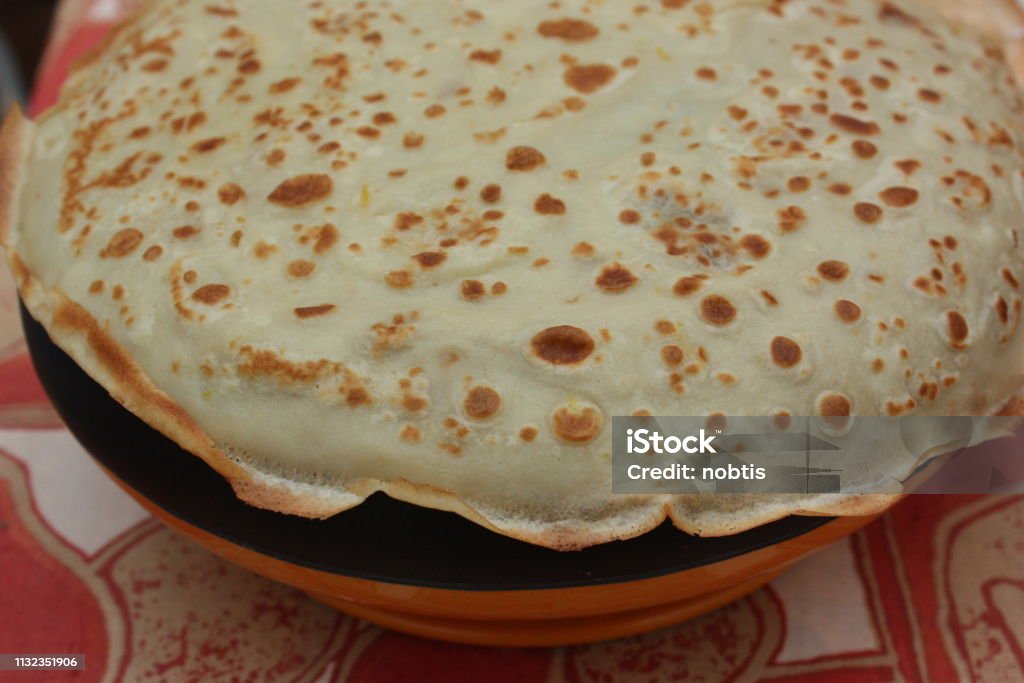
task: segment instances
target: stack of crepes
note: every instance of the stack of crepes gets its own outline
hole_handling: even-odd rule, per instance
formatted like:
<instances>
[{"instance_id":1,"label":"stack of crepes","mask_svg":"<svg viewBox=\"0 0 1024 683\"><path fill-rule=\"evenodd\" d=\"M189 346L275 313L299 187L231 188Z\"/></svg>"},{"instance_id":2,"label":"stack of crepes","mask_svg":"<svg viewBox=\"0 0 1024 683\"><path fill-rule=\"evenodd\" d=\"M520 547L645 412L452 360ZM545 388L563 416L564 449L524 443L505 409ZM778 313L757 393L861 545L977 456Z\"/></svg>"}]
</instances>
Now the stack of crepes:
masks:
<instances>
[{"instance_id":1,"label":"stack of crepes","mask_svg":"<svg viewBox=\"0 0 1024 683\"><path fill-rule=\"evenodd\" d=\"M870 514L886 508L900 493L871 484L904 480L926 457L950 446L942 429L912 434L915 451L873 442L851 458L875 478L849 493L746 497L611 493L611 416L811 415L847 422L874 416L987 416L1020 412L1024 369L1021 147L1024 100L1013 71L1019 47L985 23L911 2L661 3L643 10L621 5L468 2L449 6L404 1L386 12L344 0L293 7L266 0L223 4L151 0L73 71L55 106L33 120L11 113L1 139L0 234L25 305L54 341L128 409L221 473L247 503L285 513L324 518L354 507L375 492L462 515L501 534L558 549L573 549L644 534L668 518L683 531L707 535L735 533L790 514ZM1003 432L978 429L983 441Z\"/></svg>"},{"instance_id":2,"label":"stack of crepes","mask_svg":"<svg viewBox=\"0 0 1024 683\"><path fill-rule=\"evenodd\" d=\"M430 643L380 631L335 614L288 589L248 575L172 536L115 489L62 428L34 429L48 413L25 358L11 342L18 337L13 294L7 290L0 329L6 355L0 374L0 550L1 612L9 617L0 624L0 652L87 652L89 667L78 680L204 680L229 674L292 681L513 680L581 681L720 680L807 681L834 678L847 681L906 680L1015 680L1021 673L1024 567L1020 543L1024 506L1020 498L924 497L911 499L861 534L822 553L755 595L689 624L629 640L558 650L502 651ZM55 43L36 94L39 105L53 101L63 67L106 29L118 2L65 2L67 15L84 22ZM1000 20L1000 27L1016 27L1018 22Z\"/></svg>"}]
</instances>

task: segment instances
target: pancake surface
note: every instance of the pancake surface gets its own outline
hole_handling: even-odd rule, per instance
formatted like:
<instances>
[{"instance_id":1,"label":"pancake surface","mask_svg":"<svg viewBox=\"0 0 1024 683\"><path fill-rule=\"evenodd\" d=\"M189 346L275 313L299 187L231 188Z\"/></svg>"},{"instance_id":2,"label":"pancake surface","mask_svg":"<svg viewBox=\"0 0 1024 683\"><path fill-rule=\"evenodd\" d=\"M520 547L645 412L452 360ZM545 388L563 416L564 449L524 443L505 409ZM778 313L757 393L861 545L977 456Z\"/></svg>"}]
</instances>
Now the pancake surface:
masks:
<instances>
[{"instance_id":1,"label":"pancake surface","mask_svg":"<svg viewBox=\"0 0 1024 683\"><path fill-rule=\"evenodd\" d=\"M326 516L357 504L373 491L458 512L503 533L555 547L575 547L639 534L670 515L681 528L702 533L730 533L790 512L864 512L886 504L875 499L726 501L668 496L623 497L610 494L611 416L662 415L978 415L996 412L1021 391L1024 357L1021 338L1021 99L998 47L914 4L876 1L546 2L152 0L71 78L59 105L32 124L12 115L4 129L3 237L27 305L59 344L128 407L218 469L248 502L297 515Z\"/></svg>"}]
</instances>

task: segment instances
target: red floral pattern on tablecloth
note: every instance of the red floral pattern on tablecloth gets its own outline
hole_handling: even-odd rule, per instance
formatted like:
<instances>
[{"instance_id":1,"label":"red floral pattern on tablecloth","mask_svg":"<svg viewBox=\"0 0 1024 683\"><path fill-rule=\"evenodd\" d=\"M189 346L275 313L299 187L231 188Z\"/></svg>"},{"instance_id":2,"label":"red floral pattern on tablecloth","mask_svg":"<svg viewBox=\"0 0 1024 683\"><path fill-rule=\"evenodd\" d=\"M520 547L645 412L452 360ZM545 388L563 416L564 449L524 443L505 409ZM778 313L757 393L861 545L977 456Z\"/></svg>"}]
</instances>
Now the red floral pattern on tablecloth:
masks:
<instances>
[{"instance_id":1,"label":"red floral pattern on tablecloth","mask_svg":"<svg viewBox=\"0 0 1024 683\"><path fill-rule=\"evenodd\" d=\"M59 428L17 339L14 297L6 277L0 280L0 587L0 652L85 652L89 663L85 672L33 675L32 681L189 681L228 680L336 683L549 681L553 683L611 683L641 681L933 681L1024 681L1024 497L916 496L858 534L804 562L772 585L702 618L658 632L612 642L557 649L507 650L436 643L382 630L334 612L293 590L246 572L173 535L126 500L117 502L85 454L68 439L52 438ZM37 112L49 103L74 58L96 42L132 0L85 0L65 4L58 38L44 65L32 109Z\"/></svg>"}]
</instances>

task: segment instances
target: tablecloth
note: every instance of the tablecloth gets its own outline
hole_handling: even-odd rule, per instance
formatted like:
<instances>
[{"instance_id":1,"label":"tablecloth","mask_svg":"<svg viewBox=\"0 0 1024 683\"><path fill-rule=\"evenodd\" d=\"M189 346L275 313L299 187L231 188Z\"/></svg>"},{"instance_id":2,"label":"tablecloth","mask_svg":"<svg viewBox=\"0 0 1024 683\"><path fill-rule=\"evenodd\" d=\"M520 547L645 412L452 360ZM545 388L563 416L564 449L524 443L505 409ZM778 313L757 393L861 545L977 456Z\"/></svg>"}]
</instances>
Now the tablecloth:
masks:
<instances>
[{"instance_id":1,"label":"tablecloth","mask_svg":"<svg viewBox=\"0 0 1024 683\"><path fill-rule=\"evenodd\" d=\"M86 671L18 674L11 680L150 681L296 681L349 683L403 681L530 681L614 683L632 681L1017 681L1024 680L1024 496L914 496L859 533L811 557L762 590L702 618L658 632L612 642L556 649L504 650L430 642L384 630L334 612L298 592L232 566L166 530L107 479L57 420L33 375L20 338L15 295L8 275L0 270L0 653L87 653ZM69 0L63 5L48 55L36 84L34 112L50 103L72 60L93 44L127 7L131 0Z\"/></svg>"}]
</instances>

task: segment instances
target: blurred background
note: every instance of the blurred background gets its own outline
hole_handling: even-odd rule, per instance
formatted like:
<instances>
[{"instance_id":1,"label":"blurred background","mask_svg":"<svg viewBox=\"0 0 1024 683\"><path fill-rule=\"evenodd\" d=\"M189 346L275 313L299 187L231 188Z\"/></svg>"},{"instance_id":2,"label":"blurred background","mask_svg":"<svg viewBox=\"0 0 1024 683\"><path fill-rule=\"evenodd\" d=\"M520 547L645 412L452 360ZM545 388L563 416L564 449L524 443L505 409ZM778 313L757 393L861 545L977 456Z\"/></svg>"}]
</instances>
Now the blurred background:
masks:
<instances>
[{"instance_id":1,"label":"blurred background","mask_svg":"<svg viewBox=\"0 0 1024 683\"><path fill-rule=\"evenodd\" d=\"M24 102L37 70L50 34L50 27L57 7L62 3L58 0L0 0L0 113L5 112L15 102ZM17 317L17 301L12 280L6 268L5 259L0 258L0 397L14 403L23 404L40 403L42 397L30 375L30 369L22 354L23 349Z\"/></svg>"},{"instance_id":2,"label":"blurred background","mask_svg":"<svg viewBox=\"0 0 1024 683\"><path fill-rule=\"evenodd\" d=\"M0 0L0 103L5 111L15 98L23 98L30 85L45 46L53 13L58 4L57 0Z\"/></svg>"}]
</instances>

